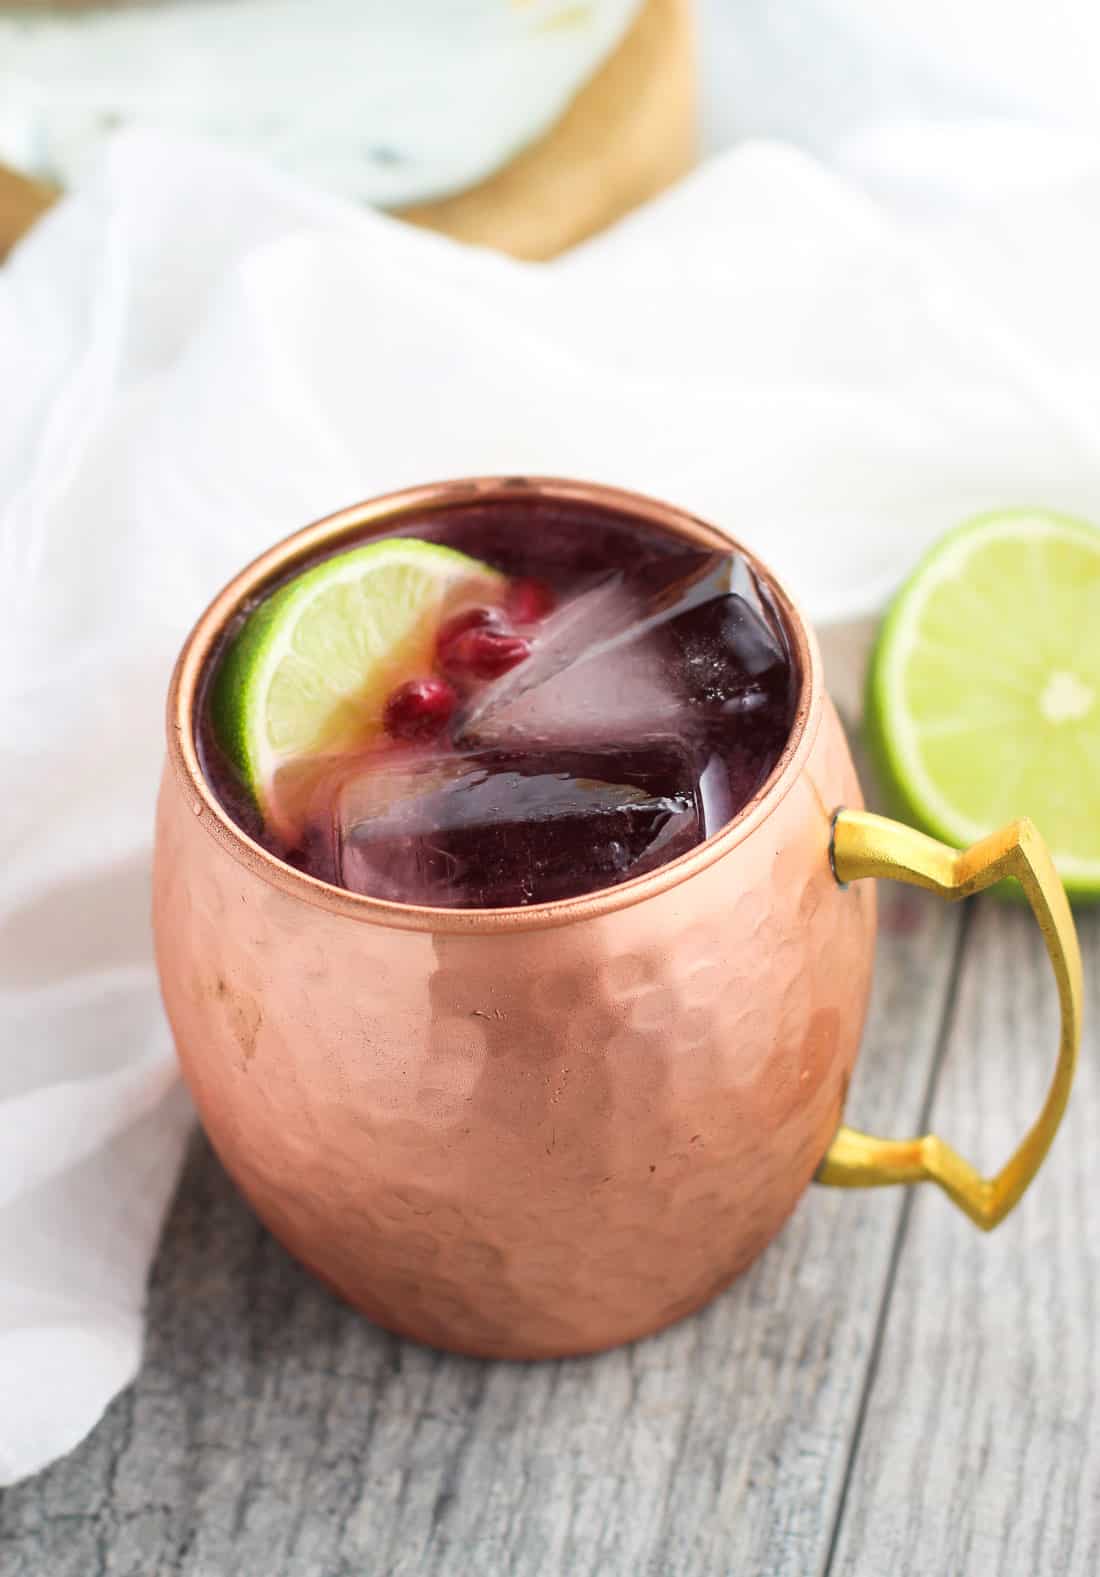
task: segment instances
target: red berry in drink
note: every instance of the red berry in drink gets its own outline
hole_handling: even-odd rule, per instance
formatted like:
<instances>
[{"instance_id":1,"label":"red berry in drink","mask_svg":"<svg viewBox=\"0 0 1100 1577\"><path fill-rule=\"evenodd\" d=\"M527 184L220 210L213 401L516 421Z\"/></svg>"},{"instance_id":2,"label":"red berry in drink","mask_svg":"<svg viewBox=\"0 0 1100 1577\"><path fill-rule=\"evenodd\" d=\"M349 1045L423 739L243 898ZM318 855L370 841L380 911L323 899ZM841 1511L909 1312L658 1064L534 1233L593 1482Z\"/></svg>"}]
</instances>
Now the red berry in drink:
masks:
<instances>
[{"instance_id":1,"label":"red berry in drink","mask_svg":"<svg viewBox=\"0 0 1100 1577\"><path fill-rule=\"evenodd\" d=\"M436 643L436 663L443 672L451 673L455 647L464 635L473 630L482 629L505 631L507 627L502 611L495 607L479 605L467 608L444 621L437 632Z\"/></svg>"},{"instance_id":2,"label":"red berry in drink","mask_svg":"<svg viewBox=\"0 0 1100 1577\"><path fill-rule=\"evenodd\" d=\"M526 639L513 633L505 616L498 607L478 606L467 609L444 622L437 635L436 662L441 671L456 680L491 679L505 673L528 655L531 646Z\"/></svg>"},{"instance_id":3,"label":"red berry in drink","mask_svg":"<svg viewBox=\"0 0 1100 1577\"><path fill-rule=\"evenodd\" d=\"M454 677L488 680L501 676L526 658L530 652L530 642L522 636L485 627L469 629L462 633L448 646L447 671Z\"/></svg>"},{"instance_id":4,"label":"red berry in drink","mask_svg":"<svg viewBox=\"0 0 1100 1577\"><path fill-rule=\"evenodd\" d=\"M386 731L392 738L407 741L430 739L442 733L453 714L457 703L457 693L446 680L433 676L426 676L408 681L400 686L390 695L384 710L383 721Z\"/></svg>"},{"instance_id":5,"label":"red berry in drink","mask_svg":"<svg viewBox=\"0 0 1100 1577\"><path fill-rule=\"evenodd\" d=\"M536 578L524 577L513 581L507 594L505 606L513 621L519 625L534 623L546 616L553 608L556 600L553 591L547 583Z\"/></svg>"}]
</instances>

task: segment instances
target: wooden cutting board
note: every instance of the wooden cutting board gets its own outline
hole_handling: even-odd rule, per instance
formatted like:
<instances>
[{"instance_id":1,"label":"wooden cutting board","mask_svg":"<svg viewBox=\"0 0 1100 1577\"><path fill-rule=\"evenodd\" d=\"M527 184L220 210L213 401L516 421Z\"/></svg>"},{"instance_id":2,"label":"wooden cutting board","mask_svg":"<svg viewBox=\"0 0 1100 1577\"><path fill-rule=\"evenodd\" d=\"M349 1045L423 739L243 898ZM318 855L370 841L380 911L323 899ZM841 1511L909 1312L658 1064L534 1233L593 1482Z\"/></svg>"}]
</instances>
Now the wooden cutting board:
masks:
<instances>
[{"instance_id":1,"label":"wooden cutting board","mask_svg":"<svg viewBox=\"0 0 1100 1577\"><path fill-rule=\"evenodd\" d=\"M50 205L56 195L55 189L25 177L0 164L0 259L4 256L14 243Z\"/></svg>"},{"instance_id":2,"label":"wooden cutting board","mask_svg":"<svg viewBox=\"0 0 1100 1577\"><path fill-rule=\"evenodd\" d=\"M695 44L691 0L648 0L621 45L583 89L551 132L481 184L467 191L404 211L405 217L471 243L489 245L521 258L547 259L601 229L678 179L695 161L697 146Z\"/></svg>"},{"instance_id":3,"label":"wooden cutting board","mask_svg":"<svg viewBox=\"0 0 1100 1577\"><path fill-rule=\"evenodd\" d=\"M599 230L680 177L693 163L696 149L695 46L690 0L647 0L628 34L551 131L495 174L468 191L405 210L403 217L470 243L492 246L521 258L546 259ZM54 189L0 166L0 258L57 196Z\"/></svg>"}]
</instances>

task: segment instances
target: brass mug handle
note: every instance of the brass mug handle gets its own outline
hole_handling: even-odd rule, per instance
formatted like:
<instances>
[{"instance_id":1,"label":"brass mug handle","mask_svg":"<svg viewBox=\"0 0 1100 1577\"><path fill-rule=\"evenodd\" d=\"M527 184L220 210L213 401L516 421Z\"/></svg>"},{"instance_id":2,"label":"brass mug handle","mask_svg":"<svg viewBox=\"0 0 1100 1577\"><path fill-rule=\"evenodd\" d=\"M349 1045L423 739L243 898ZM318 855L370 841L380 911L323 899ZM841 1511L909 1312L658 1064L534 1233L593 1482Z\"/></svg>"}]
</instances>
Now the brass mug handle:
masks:
<instances>
[{"instance_id":1,"label":"brass mug handle","mask_svg":"<svg viewBox=\"0 0 1100 1577\"><path fill-rule=\"evenodd\" d=\"M867 877L889 877L936 892L951 900L967 897L1009 876L1018 878L1038 923L1055 973L1061 1012L1060 1047L1053 1079L1040 1115L1012 1157L993 1178L984 1177L945 1142L933 1134L906 1140L884 1139L840 1126L816 1174L817 1182L839 1187L869 1187L932 1180L982 1229L991 1230L1012 1210L1034 1178L1053 1140L1068 1101L1080 1041L1083 982L1079 944L1068 901L1044 841L1029 819L1018 820L960 852L897 822L868 812L841 810L834 816L831 856L836 878L843 883Z\"/></svg>"}]
</instances>

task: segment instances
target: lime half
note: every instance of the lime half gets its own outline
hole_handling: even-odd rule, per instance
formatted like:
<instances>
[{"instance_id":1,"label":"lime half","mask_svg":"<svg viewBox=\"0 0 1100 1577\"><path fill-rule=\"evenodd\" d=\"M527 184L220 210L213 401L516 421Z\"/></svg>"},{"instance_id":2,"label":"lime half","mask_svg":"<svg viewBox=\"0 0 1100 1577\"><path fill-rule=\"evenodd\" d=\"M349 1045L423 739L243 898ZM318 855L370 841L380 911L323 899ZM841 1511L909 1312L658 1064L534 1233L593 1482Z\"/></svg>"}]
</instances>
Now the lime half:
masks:
<instances>
[{"instance_id":1,"label":"lime half","mask_svg":"<svg viewBox=\"0 0 1100 1577\"><path fill-rule=\"evenodd\" d=\"M984 515L961 526L933 547L898 595L886 618L872 658L867 697L868 734L886 785L910 820L946 842L965 846L1011 819L1029 816L1042 833L1071 895L1100 898L1100 530L1086 523L1043 512L1018 511Z\"/></svg>"},{"instance_id":2,"label":"lime half","mask_svg":"<svg viewBox=\"0 0 1100 1577\"><path fill-rule=\"evenodd\" d=\"M499 602L506 580L486 565L452 549L414 539L393 538L375 541L323 561L280 588L250 615L224 657L213 693L213 717L220 740L246 782L266 820L285 833L293 829L301 787L318 760L353 745L366 744L381 734L383 709L390 692L405 680L430 671L436 632L442 619L461 601Z\"/></svg>"}]
</instances>

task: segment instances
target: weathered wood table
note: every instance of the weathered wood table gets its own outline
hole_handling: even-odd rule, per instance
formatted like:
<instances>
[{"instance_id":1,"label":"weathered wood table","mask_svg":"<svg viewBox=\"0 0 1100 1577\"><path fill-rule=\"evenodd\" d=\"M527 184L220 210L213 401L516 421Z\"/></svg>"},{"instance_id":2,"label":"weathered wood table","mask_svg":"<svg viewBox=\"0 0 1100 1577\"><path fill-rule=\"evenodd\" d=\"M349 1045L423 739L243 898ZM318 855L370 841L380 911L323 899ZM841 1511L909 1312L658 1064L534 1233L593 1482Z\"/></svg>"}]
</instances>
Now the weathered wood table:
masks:
<instances>
[{"instance_id":1,"label":"weathered wood table","mask_svg":"<svg viewBox=\"0 0 1100 1577\"><path fill-rule=\"evenodd\" d=\"M201 1140L194 1147L153 1275L147 1357L140 1377L80 1449L0 1502L0 1577L554 1577L805 1577L986 1577L1096 1577L1100 1553L1100 1019L1087 1013L1082 1062L1069 1116L1036 1186L997 1234L985 1238L934 1189L853 1194L814 1189L764 1258L708 1310L653 1339L595 1359L524 1365L472 1361L420 1349L372 1328L310 1280L253 1219ZM873 1012L848 1110L857 1124L898 1135L936 1127L982 1165L997 1165L1037 1112L1056 1049L1057 1005L1038 935L1027 913L985 898L951 909L924 894L881 884L882 927ZM1100 913L1080 916L1087 991L1100 974Z\"/></svg>"}]
</instances>

